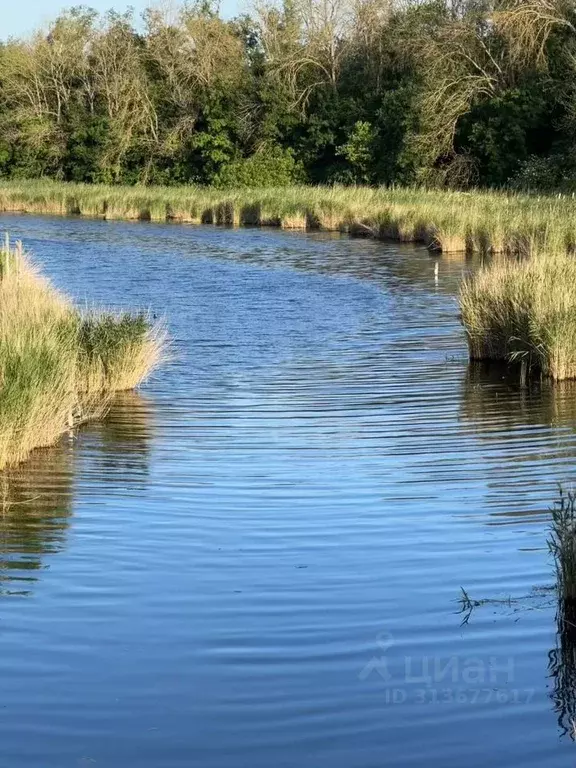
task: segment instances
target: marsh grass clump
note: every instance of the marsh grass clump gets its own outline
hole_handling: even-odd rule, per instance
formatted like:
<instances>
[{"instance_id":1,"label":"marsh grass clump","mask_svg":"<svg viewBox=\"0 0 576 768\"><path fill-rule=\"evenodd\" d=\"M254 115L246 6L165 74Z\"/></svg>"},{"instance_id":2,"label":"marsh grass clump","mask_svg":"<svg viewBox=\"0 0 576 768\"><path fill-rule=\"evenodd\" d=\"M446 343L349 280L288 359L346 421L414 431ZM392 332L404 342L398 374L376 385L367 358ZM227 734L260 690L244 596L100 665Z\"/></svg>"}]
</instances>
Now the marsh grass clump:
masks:
<instances>
[{"instance_id":1,"label":"marsh grass clump","mask_svg":"<svg viewBox=\"0 0 576 768\"><path fill-rule=\"evenodd\" d=\"M77 341L79 352L80 368L84 373L86 391L122 391L135 388L159 362L162 356L164 339L162 333L153 328L149 316L145 313L130 314L126 312L116 315L104 312L78 318Z\"/></svg>"},{"instance_id":2,"label":"marsh grass clump","mask_svg":"<svg viewBox=\"0 0 576 768\"><path fill-rule=\"evenodd\" d=\"M557 646L549 653L549 669L553 684L552 697L558 717L558 722L564 732L574 734L574 724L576 716L576 492L566 491L560 486L559 497L551 510L551 520L548 539L548 547L554 561L556 576L557 607L556 611L557 631Z\"/></svg>"},{"instance_id":3,"label":"marsh grass clump","mask_svg":"<svg viewBox=\"0 0 576 768\"><path fill-rule=\"evenodd\" d=\"M537 374L557 381L576 378L576 260L566 255L547 258L536 258L519 262L505 260L484 268L463 282L460 293L461 318L466 332L470 358L474 360L500 360L519 364L524 374Z\"/></svg>"},{"instance_id":4,"label":"marsh grass clump","mask_svg":"<svg viewBox=\"0 0 576 768\"><path fill-rule=\"evenodd\" d=\"M8 241L0 250L0 468L19 463L35 448L53 444L61 434L81 422L101 416L106 411L113 391L135 388L160 362L164 341L162 331L151 323L146 315L99 313L84 316L37 271L23 255L21 247L12 250Z\"/></svg>"},{"instance_id":5,"label":"marsh grass clump","mask_svg":"<svg viewBox=\"0 0 576 768\"><path fill-rule=\"evenodd\" d=\"M177 186L127 186L36 180L1 180L0 185L0 210L47 214L93 216L109 219L188 222L227 226L278 226L288 229L319 229L405 242L418 242L445 254L456 253L502 254L525 257L540 253L566 255L576 251L576 198L569 196L543 196L481 190L459 191L418 188L351 186L311 186L215 188L195 185Z\"/></svg>"},{"instance_id":6,"label":"marsh grass clump","mask_svg":"<svg viewBox=\"0 0 576 768\"><path fill-rule=\"evenodd\" d=\"M548 542L548 548L553 558L556 572L558 596L560 600L576 606L576 491L566 491L560 486L559 493L559 498L551 509L551 521Z\"/></svg>"}]
</instances>

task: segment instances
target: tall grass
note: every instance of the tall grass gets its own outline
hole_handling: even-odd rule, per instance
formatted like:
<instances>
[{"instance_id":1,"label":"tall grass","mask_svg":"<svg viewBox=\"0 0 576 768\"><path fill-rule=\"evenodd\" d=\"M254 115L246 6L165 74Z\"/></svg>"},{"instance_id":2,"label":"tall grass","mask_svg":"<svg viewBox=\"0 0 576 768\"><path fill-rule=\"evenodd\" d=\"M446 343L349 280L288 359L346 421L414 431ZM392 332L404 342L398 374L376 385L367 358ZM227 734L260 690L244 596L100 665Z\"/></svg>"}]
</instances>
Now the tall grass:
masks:
<instances>
[{"instance_id":1,"label":"tall grass","mask_svg":"<svg viewBox=\"0 0 576 768\"><path fill-rule=\"evenodd\" d=\"M225 190L202 187L127 187L34 181L0 181L0 210L95 216L110 218L219 224L226 226L275 226L291 229L317 229L408 242L418 242L445 254L476 253L510 256L514 259L493 259L494 264L463 284L460 302L471 359L517 360L523 373L538 373L556 380L576 378L576 259L576 198L563 196L534 196L482 191L463 192L417 189L350 187L301 187ZM91 366L96 382L111 373L101 363ZM129 380L147 366L144 359L126 374ZM92 334L81 331L90 345ZM104 326L97 333L107 335ZM125 359L135 359L133 351Z\"/></svg>"},{"instance_id":2,"label":"tall grass","mask_svg":"<svg viewBox=\"0 0 576 768\"><path fill-rule=\"evenodd\" d=\"M35 448L52 444L64 432L79 423L103 414L114 391L133 388L156 367L162 357L163 335L142 315L82 314L35 269L24 255L20 243L13 249L7 241L0 249L0 468L20 462Z\"/></svg>"},{"instance_id":3,"label":"tall grass","mask_svg":"<svg viewBox=\"0 0 576 768\"><path fill-rule=\"evenodd\" d=\"M471 360L501 360L520 363L522 372L540 375L556 380L576 379L576 259L569 256L552 256L547 258L536 258L521 262L503 261L484 268L463 282L460 294L461 317L466 333Z\"/></svg>"},{"instance_id":4,"label":"tall grass","mask_svg":"<svg viewBox=\"0 0 576 768\"><path fill-rule=\"evenodd\" d=\"M565 492L561 487L559 498L551 510L552 516L549 531L548 544L549 550L553 557L556 574L557 608L556 612L557 630L556 647L549 652L549 669L552 685L551 695L560 727L574 739L576 732L576 495L572 491Z\"/></svg>"},{"instance_id":5,"label":"tall grass","mask_svg":"<svg viewBox=\"0 0 576 768\"><path fill-rule=\"evenodd\" d=\"M540 252L566 254L576 249L576 199L569 197L534 196L482 191L464 192L393 188L299 186L280 188L226 190L195 186L167 187L131 187L61 183L46 180L12 181L0 181L0 210L70 215L96 216L109 219L127 219L218 224L228 226L277 226L289 229L318 229L409 242L419 242L445 253L506 253L525 256Z\"/></svg>"},{"instance_id":6,"label":"tall grass","mask_svg":"<svg viewBox=\"0 0 576 768\"><path fill-rule=\"evenodd\" d=\"M560 487L559 498L551 510L552 517L548 540L549 550L553 557L556 571L558 593L560 600L576 605L576 493L569 491L565 491Z\"/></svg>"}]
</instances>

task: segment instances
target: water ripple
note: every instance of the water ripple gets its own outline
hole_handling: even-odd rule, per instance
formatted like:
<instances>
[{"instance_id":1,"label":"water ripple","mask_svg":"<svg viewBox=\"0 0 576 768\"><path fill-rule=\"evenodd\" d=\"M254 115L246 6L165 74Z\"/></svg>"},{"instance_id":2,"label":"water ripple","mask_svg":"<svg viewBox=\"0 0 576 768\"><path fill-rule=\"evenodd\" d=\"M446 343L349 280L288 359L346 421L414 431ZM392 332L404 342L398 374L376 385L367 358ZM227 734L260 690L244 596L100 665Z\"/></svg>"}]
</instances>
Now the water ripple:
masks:
<instances>
[{"instance_id":1,"label":"water ripple","mask_svg":"<svg viewBox=\"0 0 576 768\"><path fill-rule=\"evenodd\" d=\"M168 317L175 358L140 394L121 396L105 423L92 425L4 477L0 539L0 764L15 768L61 768L82 765L226 768L411 766L564 765L567 740L557 722L562 702L569 711L572 638L556 626L552 572L545 547L547 512L559 483L571 481L576 453L576 391L542 386L520 390L496 368L469 368L455 298L459 279L475 264L440 259L437 283L434 260L426 251L317 235L2 215L0 223L31 246L57 284L81 300L115 306L143 306ZM500 598L476 608L465 625L458 600L463 585L474 599Z\"/></svg>"}]
</instances>

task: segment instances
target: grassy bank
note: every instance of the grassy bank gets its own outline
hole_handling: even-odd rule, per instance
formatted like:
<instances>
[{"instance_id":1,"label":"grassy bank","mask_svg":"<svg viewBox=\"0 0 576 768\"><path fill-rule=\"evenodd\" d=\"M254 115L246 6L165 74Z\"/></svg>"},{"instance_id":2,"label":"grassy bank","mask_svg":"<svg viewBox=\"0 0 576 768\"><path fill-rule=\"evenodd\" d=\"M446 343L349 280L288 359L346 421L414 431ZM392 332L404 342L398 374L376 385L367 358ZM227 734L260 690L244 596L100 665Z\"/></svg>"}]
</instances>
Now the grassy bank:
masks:
<instances>
[{"instance_id":1,"label":"grassy bank","mask_svg":"<svg viewBox=\"0 0 576 768\"><path fill-rule=\"evenodd\" d=\"M135 388L160 361L162 353L162 336L144 315L98 313L82 314L35 269L24 255L20 243L12 249L7 241L0 249L0 468L20 462L35 448L52 444L65 432L81 422L100 416L106 411L112 392Z\"/></svg>"},{"instance_id":2,"label":"grassy bank","mask_svg":"<svg viewBox=\"0 0 576 768\"><path fill-rule=\"evenodd\" d=\"M461 296L462 319L466 330L471 359L517 361L523 374L534 373L559 380L576 377L576 199L571 197L535 197L492 192L460 192L358 187L301 187L225 190L201 187L123 187L58 183L47 181L0 182L0 210L125 219L254 226L275 226L291 229L319 229L407 242L417 242L447 254L468 253L503 254L517 258L497 260L463 285ZM124 333L119 322L99 320L99 324L84 327L82 343L99 351L101 342L106 348L108 334ZM137 377L136 372L126 377L128 384ZM128 318L126 332L135 322Z\"/></svg>"},{"instance_id":3,"label":"grassy bank","mask_svg":"<svg viewBox=\"0 0 576 768\"><path fill-rule=\"evenodd\" d=\"M222 190L203 187L121 187L36 181L0 181L0 210L47 214L80 215L106 218L219 224L229 226L276 226L288 229L320 229L406 242L417 242L446 253L470 252L527 255L538 252L565 253L576 250L576 200L571 197L538 197L489 192L460 192L358 187L290 187L286 188Z\"/></svg>"},{"instance_id":4,"label":"grassy bank","mask_svg":"<svg viewBox=\"0 0 576 768\"><path fill-rule=\"evenodd\" d=\"M523 373L541 375L555 380L576 379L576 258L568 256L551 256L521 262L503 261L484 268L463 283L460 295L461 316L466 332L471 360L501 360L520 363Z\"/></svg>"}]
</instances>

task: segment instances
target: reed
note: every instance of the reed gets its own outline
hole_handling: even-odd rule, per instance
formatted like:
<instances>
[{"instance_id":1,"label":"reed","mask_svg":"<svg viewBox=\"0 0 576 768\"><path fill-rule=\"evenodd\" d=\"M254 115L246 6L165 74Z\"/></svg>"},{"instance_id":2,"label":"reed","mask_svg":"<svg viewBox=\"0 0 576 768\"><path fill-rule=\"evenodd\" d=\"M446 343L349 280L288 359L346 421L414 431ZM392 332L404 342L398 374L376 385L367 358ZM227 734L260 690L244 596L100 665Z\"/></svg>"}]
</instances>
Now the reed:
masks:
<instances>
[{"instance_id":1,"label":"reed","mask_svg":"<svg viewBox=\"0 0 576 768\"><path fill-rule=\"evenodd\" d=\"M7 240L0 248L0 469L21 462L35 448L53 444L61 434L80 423L104 414L114 391L135 388L161 361L164 340L162 332L143 315L94 313L84 316L36 270L24 254L20 243L13 248Z\"/></svg>"},{"instance_id":2,"label":"reed","mask_svg":"<svg viewBox=\"0 0 576 768\"><path fill-rule=\"evenodd\" d=\"M576 378L576 259L568 256L553 256L518 262L505 260L483 268L473 276L463 281L460 293L461 317L466 333L471 360L500 360L519 363L522 375L537 374L557 381Z\"/></svg>"},{"instance_id":3,"label":"reed","mask_svg":"<svg viewBox=\"0 0 576 768\"><path fill-rule=\"evenodd\" d=\"M561 601L576 605L576 493L559 488L559 498L551 509L551 520L548 541L549 550L553 557L556 571L558 596Z\"/></svg>"},{"instance_id":4,"label":"reed","mask_svg":"<svg viewBox=\"0 0 576 768\"><path fill-rule=\"evenodd\" d=\"M326 187L307 186L259 189L219 189L196 186L167 187L153 186L135 186L131 187L62 183L45 180L1 180L0 185L0 211L18 211L44 214L93 216L110 219L125 219L215 224L226 226L277 226L289 229L318 229L409 242L419 242L444 253L484 253L526 256L542 253L562 255L576 251L576 198L569 196L537 196L485 191L461 192L412 188Z\"/></svg>"}]
</instances>

